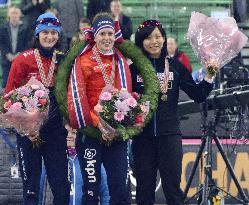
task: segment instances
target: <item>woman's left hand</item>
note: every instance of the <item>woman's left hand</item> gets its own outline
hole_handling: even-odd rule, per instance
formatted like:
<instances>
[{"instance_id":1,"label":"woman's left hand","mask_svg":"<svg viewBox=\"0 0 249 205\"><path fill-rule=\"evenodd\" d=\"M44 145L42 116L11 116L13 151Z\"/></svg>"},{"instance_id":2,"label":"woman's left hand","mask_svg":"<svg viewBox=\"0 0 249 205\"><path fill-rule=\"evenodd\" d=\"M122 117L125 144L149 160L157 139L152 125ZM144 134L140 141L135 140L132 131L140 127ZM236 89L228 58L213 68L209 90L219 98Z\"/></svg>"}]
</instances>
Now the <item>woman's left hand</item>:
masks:
<instances>
[{"instance_id":1,"label":"woman's left hand","mask_svg":"<svg viewBox=\"0 0 249 205\"><path fill-rule=\"evenodd\" d=\"M219 66L220 67L218 63L219 62L214 61L210 61L206 63L206 67L207 73L206 78L210 80L214 78L216 74L219 70Z\"/></svg>"}]
</instances>

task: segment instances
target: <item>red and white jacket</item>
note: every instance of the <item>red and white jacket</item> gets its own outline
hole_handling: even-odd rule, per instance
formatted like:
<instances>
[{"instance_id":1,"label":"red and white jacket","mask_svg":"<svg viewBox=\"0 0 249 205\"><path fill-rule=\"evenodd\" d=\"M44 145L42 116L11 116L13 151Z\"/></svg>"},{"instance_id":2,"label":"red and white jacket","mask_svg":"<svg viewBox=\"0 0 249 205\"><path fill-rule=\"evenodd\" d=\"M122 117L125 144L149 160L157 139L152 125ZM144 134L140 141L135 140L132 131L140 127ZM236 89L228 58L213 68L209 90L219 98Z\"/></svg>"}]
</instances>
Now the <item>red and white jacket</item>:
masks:
<instances>
[{"instance_id":1,"label":"red and white jacket","mask_svg":"<svg viewBox=\"0 0 249 205\"><path fill-rule=\"evenodd\" d=\"M9 75L5 90L5 93L7 93L14 89L26 84L28 81L32 76L36 77L37 80L41 81L41 79L38 68L36 60L34 54L34 48L27 50L22 53L15 58L12 64ZM50 65L51 65L52 57L45 57L41 55L41 58L43 66L46 76L47 76ZM52 79L53 81L54 83L54 79ZM57 66L56 69L57 71Z\"/></svg>"}]
</instances>

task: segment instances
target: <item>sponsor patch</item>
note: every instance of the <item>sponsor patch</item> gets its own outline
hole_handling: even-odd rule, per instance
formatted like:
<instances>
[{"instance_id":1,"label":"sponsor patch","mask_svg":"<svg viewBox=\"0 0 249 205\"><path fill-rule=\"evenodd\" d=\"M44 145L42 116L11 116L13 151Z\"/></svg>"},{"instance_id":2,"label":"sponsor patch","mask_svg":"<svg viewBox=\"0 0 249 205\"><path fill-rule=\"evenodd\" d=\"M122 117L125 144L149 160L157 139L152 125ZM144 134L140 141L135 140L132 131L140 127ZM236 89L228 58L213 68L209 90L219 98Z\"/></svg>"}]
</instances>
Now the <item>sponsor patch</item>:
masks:
<instances>
[{"instance_id":1,"label":"sponsor patch","mask_svg":"<svg viewBox=\"0 0 249 205\"><path fill-rule=\"evenodd\" d=\"M96 154L96 149L91 149L87 148L85 151L85 153L84 158L90 160L94 159L93 158Z\"/></svg>"},{"instance_id":2,"label":"sponsor patch","mask_svg":"<svg viewBox=\"0 0 249 205\"><path fill-rule=\"evenodd\" d=\"M174 73L173 72L169 72L169 78L168 85L168 89L172 89L173 83L172 81L174 80ZM160 84L163 83L164 79L164 73L157 73L157 76Z\"/></svg>"}]
</instances>

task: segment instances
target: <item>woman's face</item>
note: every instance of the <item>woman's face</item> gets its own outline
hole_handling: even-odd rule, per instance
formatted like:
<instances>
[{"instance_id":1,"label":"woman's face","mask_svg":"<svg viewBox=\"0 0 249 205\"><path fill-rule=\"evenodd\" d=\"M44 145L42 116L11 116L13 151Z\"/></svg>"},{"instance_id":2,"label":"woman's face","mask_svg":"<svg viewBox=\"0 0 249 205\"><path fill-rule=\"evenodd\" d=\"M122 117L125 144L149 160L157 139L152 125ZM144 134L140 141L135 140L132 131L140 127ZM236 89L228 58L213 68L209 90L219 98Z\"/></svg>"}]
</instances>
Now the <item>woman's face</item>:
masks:
<instances>
[{"instance_id":1,"label":"woman's face","mask_svg":"<svg viewBox=\"0 0 249 205\"><path fill-rule=\"evenodd\" d=\"M110 28L104 28L100 30L95 37L95 39L94 39L96 43L97 48L102 52L105 53L109 51L113 48L114 44L115 38L114 30Z\"/></svg>"},{"instance_id":2,"label":"woman's face","mask_svg":"<svg viewBox=\"0 0 249 205\"><path fill-rule=\"evenodd\" d=\"M173 55L174 57L177 48L177 44L175 39L173 38L167 38L167 50L169 55Z\"/></svg>"},{"instance_id":3,"label":"woman's face","mask_svg":"<svg viewBox=\"0 0 249 205\"><path fill-rule=\"evenodd\" d=\"M152 58L159 58L161 53L161 48L162 50L165 40L165 39L162 35L159 29L156 27L153 31L148 37L144 39L143 43L143 47L145 51L147 51Z\"/></svg>"},{"instance_id":4,"label":"woman's face","mask_svg":"<svg viewBox=\"0 0 249 205\"><path fill-rule=\"evenodd\" d=\"M39 41L42 47L49 49L53 47L54 47L57 42L59 38L59 35L57 31L53 30L44 30L39 33Z\"/></svg>"}]
</instances>

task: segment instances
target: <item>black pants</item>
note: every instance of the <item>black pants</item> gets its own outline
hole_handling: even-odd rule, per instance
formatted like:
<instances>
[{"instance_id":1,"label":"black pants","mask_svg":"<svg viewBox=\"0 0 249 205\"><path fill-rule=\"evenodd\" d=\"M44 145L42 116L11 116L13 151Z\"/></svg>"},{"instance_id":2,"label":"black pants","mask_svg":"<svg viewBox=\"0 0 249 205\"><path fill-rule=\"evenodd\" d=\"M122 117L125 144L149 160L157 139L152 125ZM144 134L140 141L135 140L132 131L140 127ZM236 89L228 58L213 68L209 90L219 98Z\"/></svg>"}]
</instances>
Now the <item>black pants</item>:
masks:
<instances>
[{"instance_id":1,"label":"black pants","mask_svg":"<svg viewBox=\"0 0 249 205\"><path fill-rule=\"evenodd\" d=\"M163 189L168 205L183 205L183 194L180 188L181 175L182 169L182 144L180 136L164 136L150 137L138 136L133 139L132 150L133 154L134 164L135 171L137 184L136 191L136 201L138 205L153 205L155 202L155 196L156 182L157 172L159 169Z\"/></svg>"},{"instance_id":2,"label":"black pants","mask_svg":"<svg viewBox=\"0 0 249 205\"><path fill-rule=\"evenodd\" d=\"M42 146L34 149L30 140L26 137L22 137L18 135L17 138L17 143L19 155L20 168L21 174L23 181L23 187L24 205L37 205L38 203L42 162L42 158L43 156L44 164L46 169L48 181L50 185L54 198L53 205L69 205L70 190L70 186L68 180L68 173L65 140L61 139L54 135L50 135L51 139L44 142Z\"/></svg>"},{"instance_id":3,"label":"black pants","mask_svg":"<svg viewBox=\"0 0 249 205\"><path fill-rule=\"evenodd\" d=\"M99 191L101 176L101 163L103 163L106 171L107 177L107 181L109 190L110 198L110 205L130 205L127 188L128 184L128 170L127 147L127 142L123 141L117 141L113 142L110 146L105 145L98 140L88 137L87 136L82 143L82 136L78 135L77 140L76 147L79 160L84 183L83 192L83 196L82 205L98 205L99 199Z\"/></svg>"}]
</instances>

